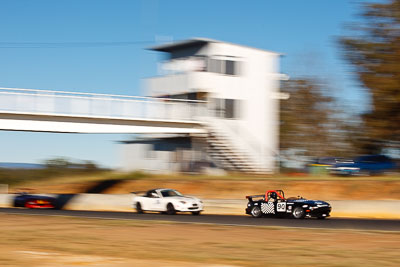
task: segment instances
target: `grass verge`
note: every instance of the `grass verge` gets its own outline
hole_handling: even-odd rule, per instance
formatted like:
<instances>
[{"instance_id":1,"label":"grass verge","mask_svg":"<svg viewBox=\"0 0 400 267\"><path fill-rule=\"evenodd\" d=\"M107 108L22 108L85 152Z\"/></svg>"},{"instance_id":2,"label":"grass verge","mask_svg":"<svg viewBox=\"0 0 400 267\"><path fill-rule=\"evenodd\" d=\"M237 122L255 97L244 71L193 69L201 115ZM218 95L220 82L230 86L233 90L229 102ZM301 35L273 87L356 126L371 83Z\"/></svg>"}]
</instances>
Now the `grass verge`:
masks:
<instances>
[{"instance_id":1,"label":"grass verge","mask_svg":"<svg viewBox=\"0 0 400 267\"><path fill-rule=\"evenodd\" d=\"M22 215L1 215L0 250L0 265L28 266L59 266L68 264L67 258L84 258L85 265L107 264L110 259L115 259L113 266L117 266L117 262L123 266L132 266L134 261L145 260L156 263L160 266L184 266L190 263L206 266L215 264L241 266L265 266L269 263L281 266L400 266L400 233L364 231L295 229L260 227L244 227L182 224L136 221L126 221L32 216Z\"/></svg>"}]
</instances>

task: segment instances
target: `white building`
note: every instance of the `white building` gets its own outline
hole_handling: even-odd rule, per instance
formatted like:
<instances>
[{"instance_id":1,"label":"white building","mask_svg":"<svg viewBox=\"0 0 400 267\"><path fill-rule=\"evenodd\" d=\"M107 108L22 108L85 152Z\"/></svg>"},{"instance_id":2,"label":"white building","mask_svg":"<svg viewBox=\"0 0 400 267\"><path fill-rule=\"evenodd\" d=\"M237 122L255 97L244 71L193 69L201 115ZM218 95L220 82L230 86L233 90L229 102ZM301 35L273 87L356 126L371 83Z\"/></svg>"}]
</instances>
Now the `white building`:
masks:
<instances>
[{"instance_id":1,"label":"white building","mask_svg":"<svg viewBox=\"0 0 400 267\"><path fill-rule=\"evenodd\" d=\"M208 114L199 114L198 120L202 122L203 134L195 134L167 136L143 136L137 140L124 142L124 169L166 172L198 170L205 166L211 166L231 171L256 172L273 172L276 167L278 153L279 105L279 87L280 81L284 76L279 73L279 66L280 54L278 53L210 39L197 38L184 41L152 47L151 50L163 52L167 58L160 62L158 68L160 76L150 78L145 81L145 86L149 96L206 101L204 102L193 102L194 105L206 105Z\"/></svg>"}]
</instances>

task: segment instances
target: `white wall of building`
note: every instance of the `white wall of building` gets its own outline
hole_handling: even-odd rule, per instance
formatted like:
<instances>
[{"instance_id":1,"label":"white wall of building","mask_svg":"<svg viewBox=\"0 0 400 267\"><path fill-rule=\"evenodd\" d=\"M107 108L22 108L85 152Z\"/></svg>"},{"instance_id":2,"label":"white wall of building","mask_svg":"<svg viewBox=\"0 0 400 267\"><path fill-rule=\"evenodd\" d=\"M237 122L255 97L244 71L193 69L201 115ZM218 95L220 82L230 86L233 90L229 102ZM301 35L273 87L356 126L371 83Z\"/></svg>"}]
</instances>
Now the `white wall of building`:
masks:
<instances>
[{"instance_id":1,"label":"white wall of building","mask_svg":"<svg viewBox=\"0 0 400 267\"><path fill-rule=\"evenodd\" d=\"M214 80L207 81L216 86L211 88L214 97L221 98L236 99L241 100L240 113L239 119L231 123L237 124L242 130L241 136L248 142L257 143L261 151L258 156L265 159L264 164L268 169L273 168L275 154L278 150L277 130L278 126L278 111L277 100L272 97L273 93L279 91L279 54L269 52L226 43L211 43L209 51L210 55L220 55L235 56L240 63L240 68L238 76L231 76L215 74Z\"/></svg>"},{"instance_id":2,"label":"white wall of building","mask_svg":"<svg viewBox=\"0 0 400 267\"><path fill-rule=\"evenodd\" d=\"M169 173L179 171L179 166L171 160L174 152L164 151L153 151L153 144L126 144L122 145L122 171L131 171L135 170L140 171L160 173Z\"/></svg>"},{"instance_id":3,"label":"white wall of building","mask_svg":"<svg viewBox=\"0 0 400 267\"><path fill-rule=\"evenodd\" d=\"M229 75L211 72L190 70L196 64L187 64L181 63L187 58L179 58L180 54L187 56L189 52L173 52L172 61L167 62L168 67L177 73L151 78L146 81L146 85L149 95L153 96L181 94L192 92L208 92L208 101L214 98L238 100L239 117L235 119L226 119L218 118L223 123L236 131L236 135L240 137L242 142L248 143L253 149L253 156L261 162L264 168L274 171L276 158L278 152L279 106L279 100L275 97L279 90L280 77L279 66L280 54L272 52L239 45L211 40L195 52L192 56L204 56L209 58L233 60L239 62L239 70L237 75ZM184 65L184 69L180 73L173 68ZM175 65L170 63L173 61L179 63Z\"/></svg>"}]
</instances>

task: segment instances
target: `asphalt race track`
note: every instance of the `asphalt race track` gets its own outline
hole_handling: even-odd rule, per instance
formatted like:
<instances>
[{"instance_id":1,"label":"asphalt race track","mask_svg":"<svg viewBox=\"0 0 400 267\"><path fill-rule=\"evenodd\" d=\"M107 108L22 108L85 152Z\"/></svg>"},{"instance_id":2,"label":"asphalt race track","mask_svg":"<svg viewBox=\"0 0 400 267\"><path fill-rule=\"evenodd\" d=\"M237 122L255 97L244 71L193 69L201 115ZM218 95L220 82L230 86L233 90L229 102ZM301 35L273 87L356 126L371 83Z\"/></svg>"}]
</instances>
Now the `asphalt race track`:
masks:
<instances>
[{"instance_id":1,"label":"asphalt race track","mask_svg":"<svg viewBox=\"0 0 400 267\"><path fill-rule=\"evenodd\" d=\"M91 211L59 210L39 210L19 208L0 208L0 213L33 215L52 216L68 216L86 218L111 219L134 220L144 220L167 221L182 223L213 224L224 225L247 226L272 226L285 227L308 228L341 229L369 230L392 231L400 231L400 220L376 219L361 219L339 218L329 218L324 220L310 219L297 220L293 219L259 218L252 218L251 216L219 215L205 215L195 216L188 214L169 215L154 213L139 214L127 212L113 212Z\"/></svg>"}]
</instances>

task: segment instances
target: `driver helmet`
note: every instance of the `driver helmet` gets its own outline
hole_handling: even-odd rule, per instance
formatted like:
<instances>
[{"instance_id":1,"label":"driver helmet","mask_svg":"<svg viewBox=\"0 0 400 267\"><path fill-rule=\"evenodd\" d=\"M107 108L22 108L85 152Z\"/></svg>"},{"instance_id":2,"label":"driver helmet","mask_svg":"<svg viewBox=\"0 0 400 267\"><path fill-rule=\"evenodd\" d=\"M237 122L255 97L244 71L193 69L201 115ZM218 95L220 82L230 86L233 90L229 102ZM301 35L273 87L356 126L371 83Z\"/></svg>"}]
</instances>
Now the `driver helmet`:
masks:
<instances>
[{"instance_id":1,"label":"driver helmet","mask_svg":"<svg viewBox=\"0 0 400 267\"><path fill-rule=\"evenodd\" d=\"M270 198L275 199L277 199L277 195L276 192L271 192L270 194Z\"/></svg>"}]
</instances>

